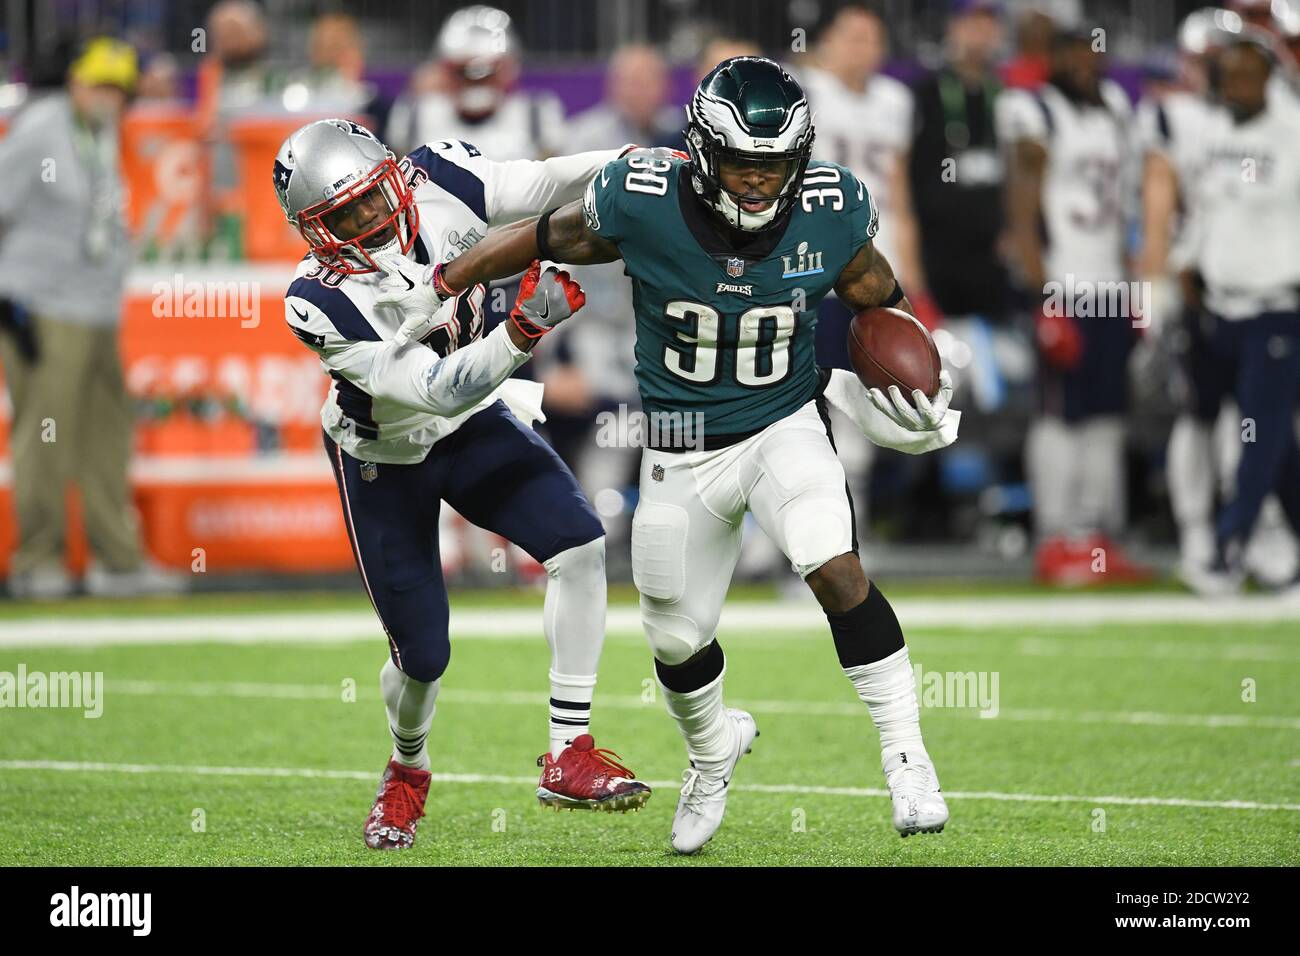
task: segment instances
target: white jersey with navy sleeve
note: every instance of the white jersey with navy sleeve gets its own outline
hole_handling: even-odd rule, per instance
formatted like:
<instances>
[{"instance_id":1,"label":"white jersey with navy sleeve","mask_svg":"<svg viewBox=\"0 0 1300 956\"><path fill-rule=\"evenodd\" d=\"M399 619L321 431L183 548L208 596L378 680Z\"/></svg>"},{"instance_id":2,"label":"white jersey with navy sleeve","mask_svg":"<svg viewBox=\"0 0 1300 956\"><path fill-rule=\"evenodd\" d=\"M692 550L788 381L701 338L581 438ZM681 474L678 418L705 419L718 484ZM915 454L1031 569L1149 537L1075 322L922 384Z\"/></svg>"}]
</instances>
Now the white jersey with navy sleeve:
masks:
<instances>
[{"instance_id":1,"label":"white jersey with navy sleeve","mask_svg":"<svg viewBox=\"0 0 1300 956\"><path fill-rule=\"evenodd\" d=\"M1300 112L1270 91L1267 108L1249 120L1238 123L1222 106L1215 109L1201 148L1201 174L1193 185L1193 202L1198 223L1196 264L1206 285L1206 307L1228 319L1248 318L1267 311L1296 309L1300 302Z\"/></svg>"},{"instance_id":2,"label":"white jersey with navy sleeve","mask_svg":"<svg viewBox=\"0 0 1300 956\"><path fill-rule=\"evenodd\" d=\"M1137 145L1142 156L1153 154L1163 156L1169 163L1177 179L1182 202L1169 254L1169 269L1179 271L1192 266L1195 253L1195 223L1192 190L1200 175L1203 151L1200 147L1208 131L1213 109L1206 99L1191 92L1182 90L1169 93L1159 100L1143 99L1136 112Z\"/></svg>"},{"instance_id":3,"label":"white jersey with navy sleeve","mask_svg":"<svg viewBox=\"0 0 1300 956\"><path fill-rule=\"evenodd\" d=\"M1044 263L1048 279L1063 281L1068 273L1087 281L1118 281L1124 276L1125 222L1123 213L1127 186L1132 180L1134 159L1127 137L1131 108L1126 95L1115 82L1101 81L1101 105L1072 100L1050 83L1036 91L1006 90L995 108L999 139L1006 144L1027 140L1041 144L1047 152L1041 207L1047 238Z\"/></svg>"},{"instance_id":4,"label":"white jersey with navy sleeve","mask_svg":"<svg viewBox=\"0 0 1300 956\"><path fill-rule=\"evenodd\" d=\"M909 150L912 138L914 103L911 91L903 82L883 74L872 75L860 93L847 87L831 73L815 68L800 70L800 78L815 116L816 130L812 159L832 162L845 166L866 186L880 213L880 229L873 241L890 262L897 262L895 245L889 227L898 198L894 194L894 178L899 160Z\"/></svg>"},{"instance_id":5,"label":"white jersey with navy sleeve","mask_svg":"<svg viewBox=\"0 0 1300 956\"><path fill-rule=\"evenodd\" d=\"M513 345L503 324L481 339L483 290L480 286L442 304L455 337L440 329L433 338L399 347L392 339L405 318L398 308L375 306L383 274L343 275L323 267L310 255L301 262L285 295L285 316L292 333L317 354L333 382L321 412L323 429L348 454L368 462L410 464L422 461L434 443L456 430L465 419L500 398L540 419L540 396L534 383L505 381L529 356ZM617 157L618 151L598 151L540 161L492 162L466 143L434 142L413 151L399 164L413 189L419 213L419 232L410 256L423 264L449 261L485 237L489 228L525 218L580 198L586 185L600 167Z\"/></svg>"}]
</instances>

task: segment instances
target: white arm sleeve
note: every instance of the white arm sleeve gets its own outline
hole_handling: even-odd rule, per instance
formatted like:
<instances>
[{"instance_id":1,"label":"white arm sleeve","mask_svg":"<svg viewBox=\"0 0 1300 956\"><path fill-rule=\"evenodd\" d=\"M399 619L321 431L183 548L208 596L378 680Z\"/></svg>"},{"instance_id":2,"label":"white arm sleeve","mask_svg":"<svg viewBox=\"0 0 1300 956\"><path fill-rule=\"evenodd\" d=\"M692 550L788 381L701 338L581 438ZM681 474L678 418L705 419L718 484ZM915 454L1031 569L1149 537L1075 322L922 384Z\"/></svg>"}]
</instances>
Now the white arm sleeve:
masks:
<instances>
[{"instance_id":1,"label":"white arm sleeve","mask_svg":"<svg viewBox=\"0 0 1300 956\"><path fill-rule=\"evenodd\" d=\"M547 210L581 199L587 184L601 167L617 158L621 149L588 152L556 157L542 161L518 160L498 163L485 160L486 203L490 226L495 227L543 213Z\"/></svg>"},{"instance_id":2,"label":"white arm sleeve","mask_svg":"<svg viewBox=\"0 0 1300 956\"><path fill-rule=\"evenodd\" d=\"M483 184L483 202L489 227L495 227L538 215L550 209L581 199L587 184L601 167L617 158L625 147L555 157L542 161L518 160L495 162L483 157L476 149L458 141L443 141L426 144L427 149L443 160L464 168Z\"/></svg>"},{"instance_id":3,"label":"white arm sleeve","mask_svg":"<svg viewBox=\"0 0 1300 956\"><path fill-rule=\"evenodd\" d=\"M519 350L510 339L505 324L500 325L487 336L443 357L416 341L399 347L394 341L349 340L340 335L321 310L305 300L292 296L286 298L286 317L295 335L318 354L325 369L334 371L372 397L445 417L455 417L483 400L529 358L530 353Z\"/></svg>"}]
</instances>

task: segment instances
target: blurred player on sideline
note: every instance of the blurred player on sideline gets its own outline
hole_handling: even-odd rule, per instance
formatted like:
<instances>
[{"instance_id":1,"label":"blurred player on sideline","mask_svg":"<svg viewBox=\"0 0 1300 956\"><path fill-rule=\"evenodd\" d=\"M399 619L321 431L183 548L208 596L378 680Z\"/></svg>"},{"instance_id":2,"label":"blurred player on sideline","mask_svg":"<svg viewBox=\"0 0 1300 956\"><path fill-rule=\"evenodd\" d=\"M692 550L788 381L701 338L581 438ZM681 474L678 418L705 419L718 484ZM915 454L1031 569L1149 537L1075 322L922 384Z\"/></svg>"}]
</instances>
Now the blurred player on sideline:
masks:
<instances>
[{"instance_id":1,"label":"blurred player on sideline","mask_svg":"<svg viewBox=\"0 0 1300 956\"><path fill-rule=\"evenodd\" d=\"M418 76L413 88L393 105L386 129L386 140L396 149L408 151L435 140L462 140L474 143L484 154L499 160L540 159L566 151L564 143L565 118L562 105L554 95L521 93L514 89L519 73L520 44L508 14L491 6L475 5L456 11L445 21L435 41L432 65ZM417 80L426 76L427 89Z\"/></svg>"},{"instance_id":2,"label":"blurred player on sideline","mask_svg":"<svg viewBox=\"0 0 1300 956\"><path fill-rule=\"evenodd\" d=\"M1214 520L1216 490L1221 484L1230 490L1239 455L1238 416L1229 415L1234 381L1211 346L1214 319L1197 304L1194 288L1183 294L1178 281L1194 272L1196 249L1195 211L1192 202L1202 163L1201 147L1216 110L1218 68L1212 59L1236 35L1224 27L1233 20L1227 11L1209 8L1189 14L1179 29L1179 88L1141 102L1137 118L1143 156L1143 239L1138 261L1139 276L1152 284L1151 335L1166 339L1182 362L1178 389L1183 406L1171 429L1167 455L1167 480L1172 511L1179 530L1180 568L1184 578L1212 561L1215 545ZM1248 570L1262 582L1274 586L1289 579L1296 569L1296 549L1275 496L1269 496L1242 559ZM1216 438L1216 423L1226 416L1226 429L1234 433L1228 456Z\"/></svg>"},{"instance_id":3,"label":"blurred player on sideline","mask_svg":"<svg viewBox=\"0 0 1300 956\"><path fill-rule=\"evenodd\" d=\"M1124 184L1129 164L1130 103L1120 86L1101 77L1100 57L1086 32L1062 31L1053 42L1051 79L1039 91L1009 90L999 103L999 139L1010 149L1009 222L1012 242L1025 288L1044 303L1036 319L1040 358L1041 414L1031 427L1026 444L1026 465L1033 497L1038 546L1035 568L1041 581L1075 584L1146 578L1146 571L1132 564L1111 537L1125 527L1124 415L1128 412L1128 359L1135 336L1131 309L1111 315L1105 290L1126 280L1125 255ZM1074 308L1079 292L1094 292L1091 308ZM1048 295L1053 288L1060 292L1054 303Z\"/></svg>"},{"instance_id":4,"label":"blurred player on sideline","mask_svg":"<svg viewBox=\"0 0 1300 956\"><path fill-rule=\"evenodd\" d=\"M1185 580L1201 594L1236 593L1244 579L1242 553L1268 493L1275 491L1294 532L1300 532L1300 443L1297 439L1295 416L1300 407L1300 148L1300 113L1271 83L1276 64L1270 45L1247 33L1231 42L1217 57L1220 105L1213 109L1196 144L1201 169L1192 187L1197 227L1196 281L1190 284L1212 320L1208 343L1214 357L1232 380L1241 418L1241 453L1233 495L1217 513L1214 555L1205 565L1185 569Z\"/></svg>"},{"instance_id":5,"label":"blurred player on sideline","mask_svg":"<svg viewBox=\"0 0 1300 956\"><path fill-rule=\"evenodd\" d=\"M285 320L334 380L322 411L325 447L333 467L356 564L390 645L380 679L394 745L363 835L372 849L403 849L412 846L431 780L427 742L442 676L449 663L448 598L439 559L438 522L443 500L470 521L521 546L549 575L542 625L550 648L550 750L537 759L543 769L536 796L547 806L621 811L640 807L650 790L594 743L587 729L606 619L604 530L568 469L528 424L540 416L540 386L507 377L527 361L537 340L582 305L581 292L565 273L528 271L509 319L484 336L481 285L442 304L429 283L435 266L464 253L495 227L575 197L596 169L621 154L617 149L535 161L491 162L466 142L440 141L418 148L400 161L362 125L333 118L308 124L285 140L274 163L274 186L283 211L311 246L285 296Z\"/></svg>"}]
</instances>

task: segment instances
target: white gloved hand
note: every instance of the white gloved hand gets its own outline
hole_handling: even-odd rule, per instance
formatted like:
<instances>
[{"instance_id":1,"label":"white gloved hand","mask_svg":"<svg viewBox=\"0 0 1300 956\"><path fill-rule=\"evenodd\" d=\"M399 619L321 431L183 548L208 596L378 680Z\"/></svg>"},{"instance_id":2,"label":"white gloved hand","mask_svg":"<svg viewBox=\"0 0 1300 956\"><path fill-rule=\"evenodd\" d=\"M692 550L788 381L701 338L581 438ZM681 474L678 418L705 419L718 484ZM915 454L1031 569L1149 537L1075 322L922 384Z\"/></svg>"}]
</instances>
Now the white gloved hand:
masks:
<instances>
[{"instance_id":1,"label":"white gloved hand","mask_svg":"<svg viewBox=\"0 0 1300 956\"><path fill-rule=\"evenodd\" d=\"M376 306L386 305L398 309L405 318L393 339L400 347L411 341L420 341L436 328L449 320L455 324L454 303L450 310L444 308L444 300L437 295L432 280L434 266L422 266L404 255L394 252L375 257L377 263L386 273L380 284L380 292L374 300ZM454 329L452 336L453 342L458 329Z\"/></svg>"},{"instance_id":2,"label":"white gloved hand","mask_svg":"<svg viewBox=\"0 0 1300 956\"><path fill-rule=\"evenodd\" d=\"M961 412L947 407L952 389L950 379L946 383L946 395L942 385L940 395L930 406L930 418L934 415L935 407L942 397L944 413L934 428L921 430L899 423L900 413L880 395L889 410L880 408L854 374L846 370L834 369L824 393L827 400L851 419L865 437L877 445L910 454L921 454L947 447L957 439Z\"/></svg>"},{"instance_id":3,"label":"white gloved hand","mask_svg":"<svg viewBox=\"0 0 1300 956\"><path fill-rule=\"evenodd\" d=\"M953 392L951 377L945 369L939 372L940 390L932 403L919 388L912 391L913 403L909 404L896 384L889 386L889 400L879 388L868 389L868 397L879 411L900 426L911 431L921 432L937 430L947 411Z\"/></svg>"}]
</instances>

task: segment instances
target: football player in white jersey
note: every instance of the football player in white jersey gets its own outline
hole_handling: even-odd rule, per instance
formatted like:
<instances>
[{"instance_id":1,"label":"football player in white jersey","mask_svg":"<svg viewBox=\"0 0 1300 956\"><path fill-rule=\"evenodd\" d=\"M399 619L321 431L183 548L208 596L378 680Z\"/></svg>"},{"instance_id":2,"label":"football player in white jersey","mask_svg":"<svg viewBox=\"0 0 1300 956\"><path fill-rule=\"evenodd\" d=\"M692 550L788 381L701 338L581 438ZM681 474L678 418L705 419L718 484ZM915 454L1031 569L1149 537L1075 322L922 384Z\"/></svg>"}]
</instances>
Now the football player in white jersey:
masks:
<instances>
[{"instance_id":1,"label":"football player in white jersey","mask_svg":"<svg viewBox=\"0 0 1300 956\"><path fill-rule=\"evenodd\" d=\"M841 8L823 33L816 50L816 64L797 71L816 117L818 133L812 157L845 165L866 185L880 212L880 231L873 242L891 262L898 262L896 242L892 233L898 218L897 195L903 160L911 140L913 105L911 90L902 82L879 72L886 53L885 25L877 12L858 4ZM899 272L900 282L911 277Z\"/></svg>"},{"instance_id":2,"label":"football player in white jersey","mask_svg":"<svg viewBox=\"0 0 1300 956\"><path fill-rule=\"evenodd\" d=\"M1241 549L1255 527L1265 496L1274 491L1293 531L1300 531L1300 448L1295 429L1295 414L1300 408L1300 147L1300 115L1271 82L1277 66L1270 43L1244 32L1218 55L1220 106L1213 111L1200 142L1200 170L1191 190L1197 224L1196 267L1200 302L1213 319L1208 344L1232 384L1241 417L1241 453L1233 494L1217 514L1215 558L1205 566L1184 571L1187 583L1204 594L1235 592L1242 584Z\"/></svg>"},{"instance_id":3,"label":"football player in white jersey","mask_svg":"<svg viewBox=\"0 0 1300 956\"><path fill-rule=\"evenodd\" d=\"M428 141L444 139L471 141L486 155L498 160L539 159L562 152L563 106L554 94L529 94L513 90L518 76L519 42L506 12L489 6L475 5L454 12L443 25L434 44L433 90L415 91L400 98L392 107L385 136L394 147L408 150Z\"/></svg>"},{"instance_id":4,"label":"football player in white jersey","mask_svg":"<svg viewBox=\"0 0 1300 956\"><path fill-rule=\"evenodd\" d=\"M1100 58L1086 33L1063 31L1054 39L1051 78L1039 91L1010 90L998 101L999 140L1010 148L1009 227L1025 288L1044 297L1038 321L1042 410L1027 439L1026 457L1039 539L1037 570L1041 579L1059 583L1090 583L1146 577L1144 570L1130 563L1110 536L1125 526L1124 415L1127 410L1127 360L1134 339L1133 314L1106 314L1114 300L1106 290L1126 279L1124 199L1126 176L1130 175L1129 103L1122 89L1100 76Z\"/></svg>"},{"instance_id":5,"label":"football player in white jersey","mask_svg":"<svg viewBox=\"0 0 1300 956\"><path fill-rule=\"evenodd\" d=\"M474 523L514 542L545 567L549 577L542 625L551 649L550 750L537 759L543 770L536 795L544 805L621 811L642 806L650 790L592 740L587 727L604 629L606 591L603 528L570 472L528 424L540 417L540 385L507 378L528 359L536 340L583 305L582 291L563 272L528 270L509 320L482 337L482 286L442 303L428 283L435 269L482 240L489 229L578 197L594 172L621 152L601 151L537 161L491 162L465 142L445 141L424 145L399 161L367 128L338 118L307 124L286 139L275 160L274 185L283 210L311 246L285 296L285 313L291 332L316 353L334 382L322 410L324 442L333 467L358 570L390 644L380 676L394 747L363 835L375 850L411 847L431 780L426 742L449 653L447 593L441 577L437 531L441 500Z\"/></svg>"},{"instance_id":6,"label":"football player in white jersey","mask_svg":"<svg viewBox=\"0 0 1300 956\"><path fill-rule=\"evenodd\" d=\"M1196 236L1192 198L1201 170L1203 144L1214 121L1217 67L1213 57L1236 36L1223 25L1233 22L1228 11L1208 8L1190 13L1179 29L1181 88L1141 101L1137 113L1137 130L1142 159L1142 246L1138 258L1138 273L1152 287L1149 333L1169 338L1182 363L1180 397L1184 405L1171 430L1167 454L1167 480L1173 515L1179 527L1180 569L1185 578L1212 560L1215 542L1214 525L1216 487L1230 488L1240 445L1235 436L1227 443L1215 442L1216 426L1236 433L1237 410L1225 406L1233 386L1210 346L1213 318L1192 304L1194 290L1181 291L1179 280L1190 275L1195 266ZM1296 547L1274 496L1269 497L1244 554L1244 565L1263 583L1274 586L1290 578L1297 565Z\"/></svg>"}]
</instances>

